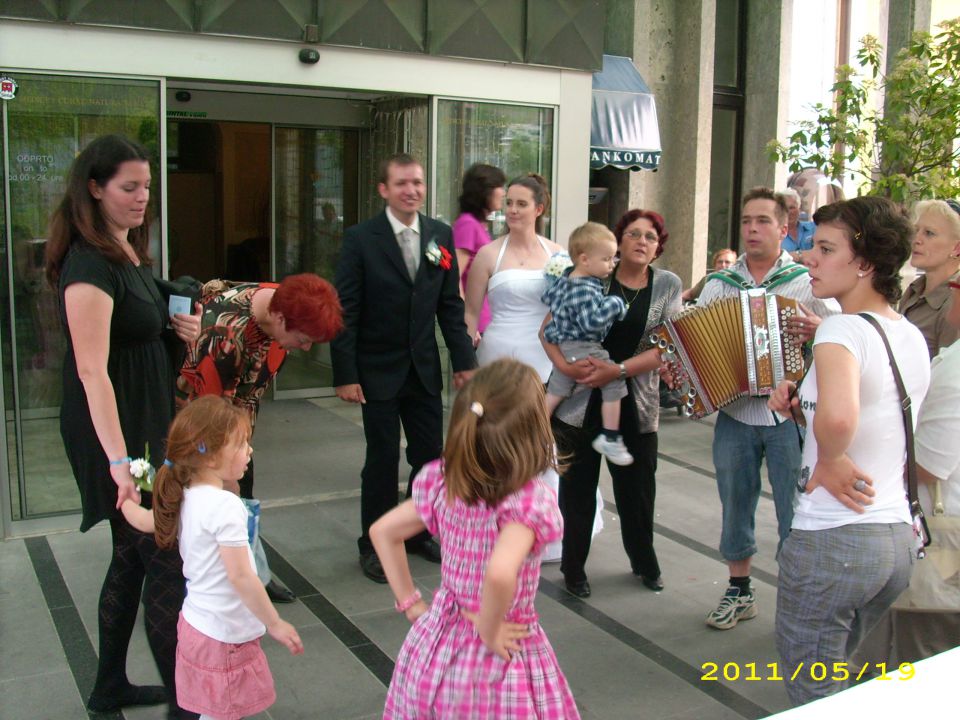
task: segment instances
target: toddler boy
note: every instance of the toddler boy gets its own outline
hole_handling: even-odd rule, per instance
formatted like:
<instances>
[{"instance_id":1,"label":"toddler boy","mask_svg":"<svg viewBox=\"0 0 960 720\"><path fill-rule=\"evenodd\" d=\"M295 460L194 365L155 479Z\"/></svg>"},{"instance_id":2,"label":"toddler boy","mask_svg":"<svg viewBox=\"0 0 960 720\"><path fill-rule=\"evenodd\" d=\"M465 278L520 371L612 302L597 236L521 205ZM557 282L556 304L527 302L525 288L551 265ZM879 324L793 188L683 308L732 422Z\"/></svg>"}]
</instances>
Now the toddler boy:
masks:
<instances>
[{"instance_id":1,"label":"toddler boy","mask_svg":"<svg viewBox=\"0 0 960 720\"><path fill-rule=\"evenodd\" d=\"M541 301L550 308L552 318L543 332L548 342L558 345L565 358L571 363L588 356L610 362L609 354L601 343L614 321L627 315L624 299L606 295L602 280L608 277L614 269L617 246L614 235L602 224L588 222L574 230L569 239L568 251L575 264L544 293ZM602 400L601 412L602 432L591 442L594 449L616 466L633 464L633 457L626 449L619 431L621 399L627 395L625 378L621 375L601 388ZM552 414L562 400L573 392L576 382L555 368L550 377L547 390L547 410Z\"/></svg>"}]
</instances>

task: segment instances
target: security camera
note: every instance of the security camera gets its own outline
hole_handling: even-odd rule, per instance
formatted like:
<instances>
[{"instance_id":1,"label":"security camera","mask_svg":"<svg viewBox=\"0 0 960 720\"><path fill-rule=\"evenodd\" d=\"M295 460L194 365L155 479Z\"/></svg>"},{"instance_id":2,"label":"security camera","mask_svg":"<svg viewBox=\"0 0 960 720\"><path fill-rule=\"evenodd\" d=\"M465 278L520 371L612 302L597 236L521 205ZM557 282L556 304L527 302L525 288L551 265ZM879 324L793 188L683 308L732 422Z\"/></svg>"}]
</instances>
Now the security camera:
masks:
<instances>
[{"instance_id":1,"label":"security camera","mask_svg":"<svg viewBox=\"0 0 960 720\"><path fill-rule=\"evenodd\" d=\"M175 99L180 102L189 102L192 96L190 92L183 90L175 92Z\"/></svg>"},{"instance_id":2,"label":"security camera","mask_svg":"<svg viewBox=\"0 0 960 720\"><path fill-rule=\"evenodd\" d=\"M305 48L300 50L299 57L300 62L307 64L316 64L320 58L320 54L316 49L310 48Z\"/></svg>"}]
</instances>

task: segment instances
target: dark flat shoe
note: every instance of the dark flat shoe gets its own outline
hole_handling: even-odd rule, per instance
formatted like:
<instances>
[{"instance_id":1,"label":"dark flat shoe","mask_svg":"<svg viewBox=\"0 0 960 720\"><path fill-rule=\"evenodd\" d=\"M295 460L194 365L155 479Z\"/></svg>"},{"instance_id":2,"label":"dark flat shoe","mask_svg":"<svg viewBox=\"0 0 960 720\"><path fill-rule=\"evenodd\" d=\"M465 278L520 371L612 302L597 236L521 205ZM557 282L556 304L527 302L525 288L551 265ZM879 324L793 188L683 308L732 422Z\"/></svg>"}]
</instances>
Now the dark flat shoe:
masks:
<instances>
[{"instance_id":1,"label":"dark flat shoe","mask_svg":"<svg viewBox=\"0 0 960 720\"><path fill-rule=\"evenodd\" d=\"M568 592L576 597L584 599L591 596L591 589L587 580L576 582L565 582L565 587Z\"/></svg>"},{"instance_id":2,"label":"dark flat shoe","mask_svg":"<svg viewBox=\"0 0 960 720\"><path fill-rule=\"evenodd\" d=\"M167 720L199 720L200 716L199 714L176 707L178 708L172 708L168 711Z\"/></svg>"},{"instance_id":3,"label":"dark flat shoe","mask_svg":"<svg viewBox=\"0 0 960 720\"><path fill-rule=\"evenodd\" d=\"M88 699L87 707L91 712L103 713L116 712L125 707L158 705L166 703L170 700L164 686L146 685L142 686L130 685L126 689L113 693L108 698L100 698L92 696Z\"/></svg>"},{"instance_id":4,"label":"dark flat shoe","mask_svg":"<svg viewBox=\"0 0 960 720\"><path fill-rule=\"evenodd\" d=\"M642 575L638 575L643 585L652 591L659 592L664 589L664 584L661 576L658 576L652 579Z\"/></svg>"},{"instance_id":5,"label":"dark flat shoe","mask_svg":"<svg viewBox=\"0 0 960 720\"><path fill-rule=\"evenodd\" d=\"M376 554L371 552L371 554L361 555L359 559L359 563L363 573L368 579L381 584L387 584L387 579L381 564Z\"/></svg>"},{"instance_id":6,"label":"dark flat shoe","mask_svg":"<svg viewBox=\"0 0 960 720\"><path fill-rule=\"evenodd\" d=\"M272 579L265 587L268 596L273 603L291 603L295 601L296 597L294 593L281 585Z\"/></svg>"}]
</instances>

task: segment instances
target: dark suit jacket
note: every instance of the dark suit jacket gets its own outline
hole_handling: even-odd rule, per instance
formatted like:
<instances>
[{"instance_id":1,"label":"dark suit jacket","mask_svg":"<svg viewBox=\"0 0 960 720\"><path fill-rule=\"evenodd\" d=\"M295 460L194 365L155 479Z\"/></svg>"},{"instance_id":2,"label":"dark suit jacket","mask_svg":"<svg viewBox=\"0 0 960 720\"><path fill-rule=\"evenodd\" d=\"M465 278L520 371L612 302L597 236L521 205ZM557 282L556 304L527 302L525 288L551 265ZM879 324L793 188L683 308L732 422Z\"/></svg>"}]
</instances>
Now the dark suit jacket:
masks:
<instances>
[{"instance_id":1,"label":"dark suit jacket","mask_svg":"<svg viewBox=\"0 0 960 720\"><path fill-rule=\"evenodd\" d=\"M330 343L335 387L359 382L368 400L386 400L396 396L404 383L412 365L429 394L439 394L442 389L442 372L435 330L435 319L439 324L456 373L476 366L475 354L464 323L464 305L459 293L459 272L449 226L420 214L421 257L415 282L411 281L397 241L385 212L348 229L344 235L335 281L343 311L344 331ZM431 240L447 248L452 257L452 268L445 270L431 263L423 254Z\"/></svg>"}]
</instances>

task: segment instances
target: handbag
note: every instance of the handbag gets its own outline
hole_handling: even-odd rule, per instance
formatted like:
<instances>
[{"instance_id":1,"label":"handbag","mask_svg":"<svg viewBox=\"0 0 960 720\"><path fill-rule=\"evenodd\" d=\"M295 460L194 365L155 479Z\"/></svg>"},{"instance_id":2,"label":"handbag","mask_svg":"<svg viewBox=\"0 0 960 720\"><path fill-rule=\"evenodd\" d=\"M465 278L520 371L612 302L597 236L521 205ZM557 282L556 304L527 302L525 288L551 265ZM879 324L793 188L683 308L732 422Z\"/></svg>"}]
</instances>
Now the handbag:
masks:
<instances>
[{"instance_id":1,"label":"handbag","mask_svg":"<svg viewBox=\"0 0 960 720\"><path fill-rule=\"evenodd\" d=\"M907 461L904 468L904 477L909 505L916 541L918 559L923 559L926 554L926 548L931 544L929 528L918 498L918 484L915 457L911 400L907 392L886 335L878 321L872 316L866 313L859 313L860 317L864 318L877 330L885 347L898 391L900 400L905 433Z\"/></svg>"}]
</instances>

